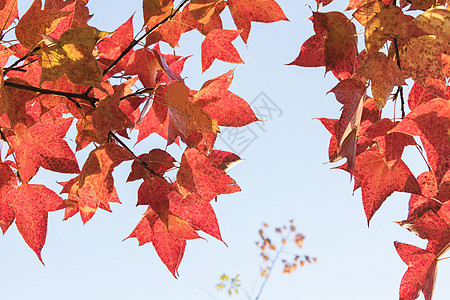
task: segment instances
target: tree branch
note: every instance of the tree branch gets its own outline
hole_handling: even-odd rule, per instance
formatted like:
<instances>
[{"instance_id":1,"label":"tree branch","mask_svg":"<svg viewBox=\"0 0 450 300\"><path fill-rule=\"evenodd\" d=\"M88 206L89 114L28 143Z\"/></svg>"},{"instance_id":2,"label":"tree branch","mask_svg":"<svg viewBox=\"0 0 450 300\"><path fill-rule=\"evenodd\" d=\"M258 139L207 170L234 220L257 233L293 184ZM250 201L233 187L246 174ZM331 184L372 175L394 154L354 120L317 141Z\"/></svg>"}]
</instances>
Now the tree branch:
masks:
<instances>
[{"instance_id":1,"label":"tree branch","mask_svg":"<svg viewBox=\"0 0 450 300\"><path fill-rule=\"evenodd\" d=\"M138 163L153 175L158 177L163 178L163 177L156 173L151 169L149 167L146 162L141 161L127 145L114 133L111 131L109 131L107 135L115 140L133 156Z\"/></svg>"},{"instance_id":2,"label":"tree branch","mask_svg":"<svg viewBox=\"0 0 450 300\"><path fill-rule=\"evenodd\" d=\"M99 101L99 99L94 97L92 97L82 94L65 92L40 88L28 85L21 84L7 81L5 81L3 86L7 86L20 89L32 91L37 92L43 94L47 94L61 96L65 97L74 102L77 102L72 99L73 98L87 100L90 104L94 106L97 101Z\"/></svg>"}]
</instances>

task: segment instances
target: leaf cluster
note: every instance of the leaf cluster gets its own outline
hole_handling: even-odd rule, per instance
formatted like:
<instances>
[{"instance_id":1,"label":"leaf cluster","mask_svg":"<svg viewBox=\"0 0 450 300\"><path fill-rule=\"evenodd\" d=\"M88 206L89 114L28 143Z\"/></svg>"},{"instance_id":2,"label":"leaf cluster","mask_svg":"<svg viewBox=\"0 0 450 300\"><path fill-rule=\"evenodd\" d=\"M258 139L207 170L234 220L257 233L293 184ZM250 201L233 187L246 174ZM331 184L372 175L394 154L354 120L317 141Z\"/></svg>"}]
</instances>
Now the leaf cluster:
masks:
<instances>
[{"instance_id":1,"label":"leaf cluster","mask_svg":"<svg viewBox=\"0 0 450 300\"><path fill-rule=\"evenodd\" d=\"M313 23L315 34L302 44L299 56L290 64L305 67L324 67L334 75L338 82L330 91L343 106L339 119L323 118L319 119L331 135L328 152L330 162L337 162L346 157L346 163L335 168L349 172L355 183L354 190L361 189L363 206L368 223L388 197L396 191L410 194L408 218L398 224L428 241L426 250L396 241L395 248L408 267L400 285L400 299L405 300L417 299L421 291L427 300L432 298L437 263L450 247L450 218L449 211L450 189L450 71L449 67L450 57L450 13L448 1L402 1L398 4L395 0L369 1L351 0L344 12L337 11L323 12L319 11L333 1L317 0L317 9L310 18ZM416 147L419 158L423 158L429 168L418 176L414 176L409 167L401 158L406 146ZM387 105L393 103L394 116L388 119L383 112ZM395 105L400 100L401 118L395 117ZM356 29L363 28L363 42ZM409 94L405 95L405 85L411 85Z\"/></svg>"},{"instance_id":2,"label":"leaf cluster","mask_svg":"<svg viewBox=\"0 0 450 300\"><path fill-rule=\"evenodd\" d=\"M258 120L246 101L229 90L234 74L233 70L205 82L199 91L188 88L181 75L187 57L162 53L158 43L165 42L175 48L182 34L196 29L204 38L201 47L203 73L218 59L230 63L242 64L243 60L231 42L240 36L246 42L253 22L273 22L287 19L278 4L272 0L205 0L179 1L177 5L171 0L143 0L140 18L144 19L144 28L135 36L133 29L133 16L113 32L102 31L88 24L91 14L87 6L89 0L34 0L27 12L19 19L16 0L2 0L0 7L1 40L0 47L0 135L6 147L0 162L0 227L4 234L14 222L24 240L42 262L41 251L46 239L48 212L64 209L64 220L79 214L85 224L101 209L111 213L111 203L120 203L112 173L117 166L125 162L132 163L127 181L140 181L137 204L146 207L146 212L128 238L136 238L140 245L152 243L162 261L173 275L177 276L187 241L200 238L200 230L222 241L217 219L211 204L218 195L239 192L240 188L226 172L234 164L241 160L236 154L213 149L220 126L241 127ZM33 179L41 168L74 176L62 184L61 196ZM166 145L179 144L184 151L180 158L175 158L165 150L156 148L146 138L155 133L168 141ZM238 30L223 29L221 14L226 7L230 12ZM134 153L128 142L145 144L146 152ZM86 162L78 161L75 153L84 149L89 153ZM138 131L137 140L125 141L133 129ZM75 140L76 148L70 147L65 138ZM68 134L70 128L75 128L75 137ZM167 173L176 174L173 180Z\"/></svg>"}]
</instances>

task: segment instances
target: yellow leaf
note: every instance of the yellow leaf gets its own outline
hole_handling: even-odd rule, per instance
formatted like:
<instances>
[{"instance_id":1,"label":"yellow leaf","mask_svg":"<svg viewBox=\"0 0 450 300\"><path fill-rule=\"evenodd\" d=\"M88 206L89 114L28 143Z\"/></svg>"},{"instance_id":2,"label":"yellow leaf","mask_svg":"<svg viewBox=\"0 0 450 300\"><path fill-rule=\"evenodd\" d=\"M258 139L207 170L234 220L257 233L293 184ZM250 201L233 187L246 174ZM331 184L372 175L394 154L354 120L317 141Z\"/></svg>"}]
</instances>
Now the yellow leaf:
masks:
<instances>
[{"instance_id":1,"label":"yellow leaf","mask_svg":"<svg viewBox=\"0 0 450 300\"><path fill-rule=\"evenodd\" d=\"M42 68L41 83L45 81L54 81L58 79L65 73L72 83L88 86L91 86L103 89L100 84L103 76L101 68L92 53L97 42L102 38L110 34L110 33L98 30L94 28L73 28L63 33L59 41L53 45L43 50L39 58Z\"/></svg>"}]
</instances>

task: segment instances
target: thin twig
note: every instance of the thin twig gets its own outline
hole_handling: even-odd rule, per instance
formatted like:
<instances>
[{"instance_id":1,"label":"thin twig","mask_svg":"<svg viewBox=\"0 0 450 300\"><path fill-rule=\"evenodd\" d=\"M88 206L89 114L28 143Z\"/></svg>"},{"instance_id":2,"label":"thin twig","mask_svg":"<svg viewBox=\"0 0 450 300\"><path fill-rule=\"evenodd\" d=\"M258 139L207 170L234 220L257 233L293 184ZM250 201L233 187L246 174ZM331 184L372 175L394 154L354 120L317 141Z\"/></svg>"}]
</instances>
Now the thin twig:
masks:
<instances>
[{"instance_id":1,"label":"thin twig","mask_svg":"<svg viewBox=\"0 0 450 300\"><path fill-rule=\"evenodd\" d=\"M397 91L400 95L401 102L401 106L402 120L405 116L405 103L404 99L403 90L402 86L399 86ZM393 41L396 58L397 65L400 70L401 70L401 64L399 51L398 46L398 42L396 38L393 38Z\"/></svg>"},{"instance_id":2,"label":"thin twig","mask_svg":"<svg viewBox=\"0 0 450 300\"><path fill-rule=\"evenodd\" d=\"M42 47L38 46L36 47L28 52L28 53L19 59L10 66L4 69L3 74L4 76L16 66L21 62L28 58L29 57L34 55L36 51L40 50L41 48Z\"/></svg>"},{"instance_id":3,"label":"thin twig","mask_svg":"<svg viewBox=\"0 0 450 300\"><path fill-rule=\"evenodd\" d=\"M282 244L282 245L278 251L277 251L276 255L272 261L271 262L270 268L268 273L264 280L256 297L255 296L255 300L258 300L261 295L266 284L274 268L273 267L277 261L279 257L279 256L283 251L284 248L286 244ZM287 240L288 240L290 233L290 231L285 238Z\"/></svg>"},{"instance_id":4,"label":"thin twig","mask_svg":"<svg viewBox=\"0 0 450 300\"><path fill-rule=\"evenodd\" d=\"M153 175L158 177L163 178L163 177L156 173L151 169L149 167L145 162L141 161L127 145L114 133L111 131L109 131L107 135L115 140L132 155L138 163L142 166Z\"/></svg>"}]
</instances>

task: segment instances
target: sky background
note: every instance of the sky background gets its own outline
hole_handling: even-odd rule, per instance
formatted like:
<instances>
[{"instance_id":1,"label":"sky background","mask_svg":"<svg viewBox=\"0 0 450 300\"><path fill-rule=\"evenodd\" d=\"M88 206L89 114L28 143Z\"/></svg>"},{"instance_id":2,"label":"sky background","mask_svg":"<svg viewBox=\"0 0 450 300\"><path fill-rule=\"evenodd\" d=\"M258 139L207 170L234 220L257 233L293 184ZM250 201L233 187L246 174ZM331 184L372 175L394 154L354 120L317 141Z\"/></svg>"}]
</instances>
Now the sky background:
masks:
<instances>
[{"instance_id":1,"label":"sky background","mask_svg":"<svg viewBox=\"0 0 450 300\"><path fill-rule=\"evenodd\" d=\"M62 223L63 211L50 213L47 241L42 252L44 267L13 226L0 239L0 294L2 299L195 299L231 299L224 293L216 292L215 287L221 274L240 275L243 287L251 292L259 273L260 260L255 242L262 222L279 227L294 218L298 230L306 236L304 247L299 253L318 257L318 262L300 269L291 275L281 275L281 264L275 269L260 299L353 300L398 299L398 289L406 267L396 253L393 242L400 241L423 247L427 244L393 222L406 219L408 195L396 193L387 200L373 218L368 229L362 206L360 191L353 193L348 173L330 169L334 165L326 164L329 134L315 117L339 118L340 105L331 94L325 95L337 82L331 74L324 76L324 68L303 68L285 65L297 57L301 44L314 33L309 19L314 1L279 1L290 22L267 24L253 23L247 46L239 39L234 42L246 64L237 67L230 90L250 102L261 103L261 91L279 108L264 124L264 130L254 124L248 127L259 137L240 154L244 161L229 173L242 188L242 192L219 197L214 206L226 246L210 236L205 240L188 241L185 255L179 269L180 277L176 280L158 258L151 243L139 248L136 239L122 241L134 228L141 218L145 208L135 207L139 182L124 183L130 170L130 164L123 163L114 173L121 204L112 204L113 214L100 210L84 227L78 215ZM183 36L175 53L182 55L194 55L187 60L183 74L190 89L199 89L205 81L222 74L236 65L216 61L205 73L201 74L200 47L203 37L196 31ZM91 1L88 5L94 16L89 24L101 30L113 31L135 13L134 22L136 30L142 26L141 1ZM450 260L439 263L434 300L449 299L450 287L446 282L450 276ZM414 147L406 150L405 158L416 176L426 169ZM139 154L156 147L165 147L162 139L153 135L133 148ZM32 182L42 182L59 192L60 188L52 172L42 171ZM225 130L223 139L218 141L217 148L230 151L224 140L230 143ZM345 8L348 1L339 0L326 10ZM234 29L228 10L223 13L226 28ZM19 11L21 16L32 2L20 0ZM169 146L169 151L179 158L182 152L177 146ZM87 157L88 149L77 154L81 161ZM232 299L247 299L242 292ZM71 177L58 176L58 182ZM74 147L74 141L67 140Z\"/></svg>"}]
</instances>

